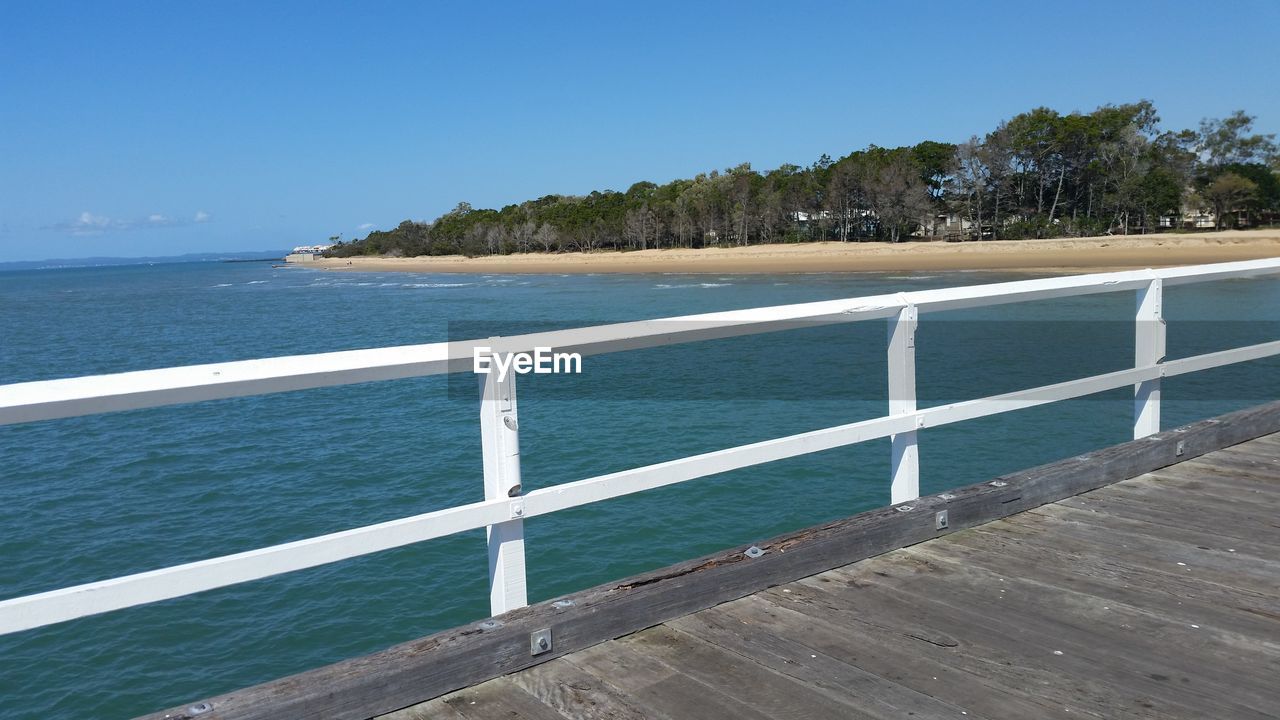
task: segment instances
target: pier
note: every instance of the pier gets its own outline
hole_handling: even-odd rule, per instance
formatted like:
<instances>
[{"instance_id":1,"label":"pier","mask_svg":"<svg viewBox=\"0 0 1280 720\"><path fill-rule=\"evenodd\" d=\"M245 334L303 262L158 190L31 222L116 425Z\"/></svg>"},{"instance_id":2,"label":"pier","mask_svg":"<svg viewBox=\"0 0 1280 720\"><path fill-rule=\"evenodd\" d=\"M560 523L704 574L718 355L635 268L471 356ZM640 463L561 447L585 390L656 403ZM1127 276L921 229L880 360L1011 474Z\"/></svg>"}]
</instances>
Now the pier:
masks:
<instances>
[{"instance_id":1,"label":"pier","mask_svg":"<svg viewBox=\"0 0 1280 720\"><path fill-rule=\"evenodd\" d=\"M0 601L0 633L16 632L327 564L468 530L487 529L491 617L370 655L209 699L196 699L147 718L405 718L1030 717L1275 717L1280 700L1274 679L1280 666L1280 522L1280 401L1167 430L1160 425L1161 379L1280 355L1280 340L1185 357L1166 358L1163 296L1178 284L1280 276L1280 259L1076 276L900 293L479 340L233 362L0 386L0 425L140 408L472 370L474 344L509 353L544 347L586 355L823 325L877 320L886 324L887 415L527 491L521 485L516 376L480 375L479 416L485 500L294 542ZM883 508L531 605L525 589L524 519L755 465L876 439L888 439L892 455ZM989 397L919 408L915 388L915 335L927 313L1099 293L1133 293L1134 361L1132 368ZM968 486L921 497L917 446L931 428L1132 386L1133 441Z\"/></svg>"},{"instance_id":2,"label":"pier","mask_svg":"<svg viewBox=\"0 0 1280 720\"><path fill-rule=\"evenodd\" d=\"M386 720L451 718L563 720L567 718L922 718L1275 718L1280 711L1280 522L1280 436L1271 435L948 535L775 586L385 716Z\"/></svg>"}]
</instances>

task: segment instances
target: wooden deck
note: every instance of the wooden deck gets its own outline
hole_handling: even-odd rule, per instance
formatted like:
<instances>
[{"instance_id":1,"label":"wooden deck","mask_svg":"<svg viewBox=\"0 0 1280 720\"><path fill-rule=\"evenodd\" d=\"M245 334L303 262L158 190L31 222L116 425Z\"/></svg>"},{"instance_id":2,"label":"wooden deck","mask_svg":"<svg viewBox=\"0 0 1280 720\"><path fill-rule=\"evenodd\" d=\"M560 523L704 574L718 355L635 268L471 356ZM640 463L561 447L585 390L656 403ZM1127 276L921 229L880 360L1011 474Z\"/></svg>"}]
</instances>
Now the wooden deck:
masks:
<instances>
[{"instance_id":1,"label":"wooden deck","mask_svg":"<svg viewBox=\"0 0 1280 720\"><path fill-rule=\"evenodd\" d=\"M1013 515L725 602L385 716L389 719L448 718L553 720L591 718L805 718L1184 718L1280 718L1280 435L1272 434Z\"/></svg>"}]
</instances>

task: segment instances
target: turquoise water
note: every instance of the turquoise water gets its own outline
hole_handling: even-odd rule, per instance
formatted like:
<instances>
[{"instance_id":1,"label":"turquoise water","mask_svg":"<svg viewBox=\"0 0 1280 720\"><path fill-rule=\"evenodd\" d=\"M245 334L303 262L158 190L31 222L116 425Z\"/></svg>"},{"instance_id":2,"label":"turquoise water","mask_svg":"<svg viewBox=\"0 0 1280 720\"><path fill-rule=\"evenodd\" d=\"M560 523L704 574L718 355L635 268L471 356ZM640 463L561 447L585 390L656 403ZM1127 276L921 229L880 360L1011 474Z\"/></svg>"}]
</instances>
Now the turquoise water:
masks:
<instances>
[{"instance_id":1,"label":"turquoise water","mask_svg":"<svg viewBox=\"0 0 1280 720\"><path fill-rule=\"evenodd\" d=\"M428 377L0 428L0 599L264 546L482 499L480 448L473 381ZM324 272L256 264L191 264L0 273L0 383L246 358L458 339L468 332L507 332L1025 278L993 273L733 276L471 276ZM321 568L0 638L0 718L127 717L309 669L483 617L488 613L484 533L474 532ZM886 400L884 322L874 322L585 358L583 376L526 376L519 379L523 473L527 489L883 414ZM889 464L886 440L716 476L527 522L530 600L538 600L885 504ZM1132 362L1132 292L924 316L918 342L921 404L968 398L1118 369ZM1131 392L1124 390L921 433L922 489L934 492L1126 440L1130 431ZM1170 358L1276 338L1280 282L1235 281L1173 288L1166 292ZM1165 427L1280 397L1280 363L1269 360L1166 381Z\"/></svg>"}]
</instances>

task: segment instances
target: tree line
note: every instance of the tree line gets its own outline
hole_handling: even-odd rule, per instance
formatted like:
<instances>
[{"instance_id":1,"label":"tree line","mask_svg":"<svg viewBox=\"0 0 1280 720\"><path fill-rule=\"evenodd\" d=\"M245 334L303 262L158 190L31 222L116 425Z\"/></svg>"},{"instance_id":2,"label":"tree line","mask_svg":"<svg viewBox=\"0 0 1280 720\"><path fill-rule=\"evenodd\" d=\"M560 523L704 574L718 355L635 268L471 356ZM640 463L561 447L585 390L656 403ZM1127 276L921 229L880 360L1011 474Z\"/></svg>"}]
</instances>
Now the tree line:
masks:
<instances>
[{"instance_id":1,"label":"tree line","mask_svg":"<svg viewBox=\"0 0 1280 720\"><path fill-rule=\"evenodd\" d=\"M463 202L432 222L405 221L395 228L330 248L328 255L469 255L743 245L780 242L933 239L963 240L1035 238L1145 232L1192 223L1189 216L1212 217L1215 228L1271 222L1280 211L1280 157L1274 135L1253 133L1254 118L1240 110L1226 118L1203 120L1197 130L1162 130L1154 104L1147 100L1063 115L1044 106L1015 116L983 136L958 144L929 141L902 148L867 147L835 160L825 154L807 167L789 164L761 173L748 163L662 184L638 181L623 192L605 190L583 195L550 195L497 209L480 209Z\"/></svg>"}]
</instances>

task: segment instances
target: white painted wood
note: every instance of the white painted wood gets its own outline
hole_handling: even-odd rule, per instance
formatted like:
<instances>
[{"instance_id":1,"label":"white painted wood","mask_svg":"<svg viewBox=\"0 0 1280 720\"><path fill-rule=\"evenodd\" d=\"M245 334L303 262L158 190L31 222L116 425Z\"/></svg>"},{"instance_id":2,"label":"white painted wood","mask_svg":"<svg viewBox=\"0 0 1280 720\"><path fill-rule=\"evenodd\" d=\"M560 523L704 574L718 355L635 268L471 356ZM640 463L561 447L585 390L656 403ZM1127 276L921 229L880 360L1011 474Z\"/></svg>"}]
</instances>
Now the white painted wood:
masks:
<instances>
[{"instance_id":1,"label":"white painted wood","mask_svg":"<svg viewBox=\"0 0 1280 720\"><path fill-rule=\"evenodd\" d=\"M1200 371L1280 355L1280 340L1247 346L1167 361L1161 366L1163 376L1168 377Z\"/></svg>"},{"instance_id":2,"label":"white painted wood","mask_svg":"<svg viewBox=\"0 0 1280 720\"><path fill-rule=\"evenodd\" d=\"M888 321L888 416L914 415L917 409L915 340L918 318L917 307L909 303ZM891 453L891 473L890 504L898 504L919 498L919 469L918 434L915 429L890 435Z\"/></svg>"},{"instance_id":3,"label":"white painted wood","mask_svg":"<svg viewBox=\"0 0 1280 720\"><path fill-rule=\"evenodd\" d=\"M482 527L505 519L509 511L506 501L485 501L236 554L0 601L0 634L15 632L91 615L173 598L322 565Z\"/></svg>"},{"instance_id":4,"label":"white painted wood","mask_svg":"<svg viewBox=\"0 0 1280 720\"><path fill-rule=\"evenodd\" d=\"M464 371L471 367L472 348L486 340L384 348L253 360L4 385L0 387L0 425L252 395ZM515 336L503 339L502 351L529 351L539 346L588 355L827 324L892 317L908 302L923 313L1143 288L1156 276L1172 284L1280 274L1280 258L1187 267L1049 278L714 313Z\"/></svg>"},{"instance_id":5,"label":"white painted wood","mask_svg":"<svg viewBox=\"0 0 1280 720\"><path fill-rule=\"evenodd\" d=\"M495 616L527 605L523 519L523 508L515 373L510 373L500 380L497 372L478 375L480 387L480 426L482 442L483 470L486 501L508 501L509 517L503 522L487 526L491 614Z\"/></svg>"},{"instance_id":6,"label":"white painted wood","mask_svg":"<svg viewBox=\"0 0 1280 720\"><path fill-rule=\"evenodd\" d=\"M487 345L504 352L531 350L540 346L589 354L821 324L889 317L890 407L887 416L746 445L548 487L521 496L514 374L504 384L481 375L481 423L486 501L252 551L8 600L0 601L0 635L299 570L477 528L489 528L491 600L495 614L526 604L522 519L741 468L888 436L895 446L893 503L918 497L918 459L915 438L917 430L1007 412L1127 386L1155 388L1156 403L1136 400L1135 432L1158 430L1158 379L1280 354L1280 340L1163 362L1164 336L1159 307L1163 285L1280 273L1280 259L1185 268L1082 276L925 291L587 328L475 342L411 346L239 362L0 386L0 424L305 388L471 370L473 345ZM1121 290L1139 290L1136 368L921 410L915 404L914 332L918 312Z\"/></svg>"},{"instance_id":7,"label":"white painted wood","mask_svg":"<svg viewBox=\"0 0 1280 720\"><path fill-rule=\"evenodd\" d=\"M1154 276L1146 286L1137 292L1135 319L1135 367L1144 367L1163 363L1166 352L1166 328L1162 309L1163 279ZM1161 379L1157 377L1135 385L1133 438L1137 439L1158 433L1160 429Z\"/></svg>"},{"instance_id":8,"label":"white painted wood","mask_svg":"<svg viewBox=\"0 0 1280 720\"><path fill-rule=\"evenodd\" d=\"M511 515L511 498L498 498L301 541L0 602L0 635L90 615L190 594L325 564L456 533L504 523ZM919 427L933 427L1023 409L1128 386L1165 374L1179 374L1280 354L1280 341L1171 361L1162 366L1132 369L974 400L917 410L914 414L877 418L726 449L539 489L523 495L524 517L528 518L737 469L890 436Z\"/></svg>"}]
</instances>

